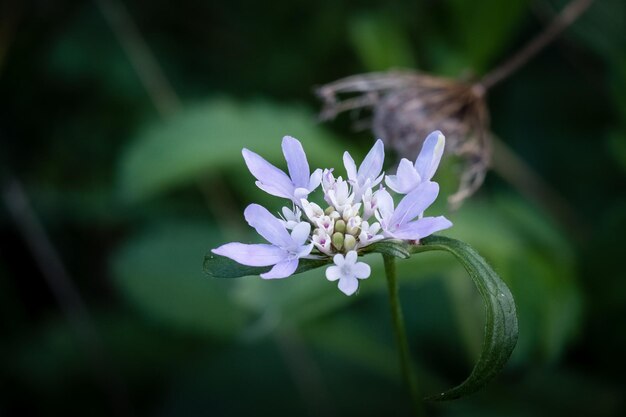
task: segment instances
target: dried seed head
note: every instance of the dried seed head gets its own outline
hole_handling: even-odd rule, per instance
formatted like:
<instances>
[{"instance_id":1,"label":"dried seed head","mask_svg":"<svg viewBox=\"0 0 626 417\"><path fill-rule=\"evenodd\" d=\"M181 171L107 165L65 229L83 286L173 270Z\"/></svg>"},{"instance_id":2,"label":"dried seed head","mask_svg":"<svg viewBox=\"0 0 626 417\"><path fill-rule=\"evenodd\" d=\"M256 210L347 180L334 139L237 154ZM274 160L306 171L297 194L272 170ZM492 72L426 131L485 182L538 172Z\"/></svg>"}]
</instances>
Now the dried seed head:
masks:
<instances>
[{"instance_id":1,"label":"dried seed head","mask_svg":"<svg viewBox=\"0 0 626 417\"><path fill-rule=\"evenodd\" d=\"M413 159L418 153L426 136L434 130L441 130L446 136L447 152L459 156L464 162L458 191L448 199L451 205L457 207L480 187L484 179L490 160L489 119L484 97L484 90L477 85L455 80L430 76L408 71L393 71L385 73L376 73L353 76L323 86L316 91L325 103L320 116L325 120L335 118L339 113L350 110L367 110L371 112L371 119L358 121L358 127L369 127L377 137L381 138L402 157Z\"/></svg>"}]
</instances>

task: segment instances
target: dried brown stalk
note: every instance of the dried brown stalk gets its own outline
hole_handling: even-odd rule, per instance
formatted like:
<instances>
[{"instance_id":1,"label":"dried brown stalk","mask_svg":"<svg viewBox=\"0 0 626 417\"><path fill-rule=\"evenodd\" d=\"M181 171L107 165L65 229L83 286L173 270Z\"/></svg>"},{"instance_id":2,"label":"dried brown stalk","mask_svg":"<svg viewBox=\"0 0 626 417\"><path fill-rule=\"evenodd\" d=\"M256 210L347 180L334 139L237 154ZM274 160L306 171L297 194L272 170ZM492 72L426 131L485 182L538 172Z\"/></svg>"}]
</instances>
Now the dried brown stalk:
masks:
<instances>
[{"instance_id":1,"label":"dried brown stalk","mask_svg":"<svg viewBox=\"0 0 626 417\"><path fill-rule=\"evenodd\" d=\"M381 138L402 157L415 158L427 134L434 130L441 130L447 137L447 153L455 155L464 161L458 190L448 200L453 208L457 207L480 187L490 166L492 145L488 110L485 100L486 91L512 74L545 47L587 10L593 0L574 0L535 38L503 64L484 76L480 81L473 83L462 80L438 77L410 70L364 74L347 77L323 86L316 91L324 103L320 116L322 120L332 119L342 112L351 111L356 112L360 118L356 124L359 128L370 128L376 136ZM361 118L364 112L371 112L371 119Z\"/></svg>"},{"instance_id":2,"label":"dried brown stalk","mask_svg":"<svg viewBox=\"0 0 626 417\"><path fill-rule=\"evenodd\" d=\"M367 74L347 78L321 87L317 92L324 102L320 118L327 120L336 117L339 113L351 110L369 110L373 115L366 125L401 156L415 158L425 137L433 130L442 130L446 135L448 152L457 156L464 162L458 191L448 198L454 208L479 188L487 171L491 152L488 127L489 117L484 97L484 90L469 83L407 71L390 71L392 72ZM343 99L344 94L361 94Z\"/></svg>"}]
</instances>

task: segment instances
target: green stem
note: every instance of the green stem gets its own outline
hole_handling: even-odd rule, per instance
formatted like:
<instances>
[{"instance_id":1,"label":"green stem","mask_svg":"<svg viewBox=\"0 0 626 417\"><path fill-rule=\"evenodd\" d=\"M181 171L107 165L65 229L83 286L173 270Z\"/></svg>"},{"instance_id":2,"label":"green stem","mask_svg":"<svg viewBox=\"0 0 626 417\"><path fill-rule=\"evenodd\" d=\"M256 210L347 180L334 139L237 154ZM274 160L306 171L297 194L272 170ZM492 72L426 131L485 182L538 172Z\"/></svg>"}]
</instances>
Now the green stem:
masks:
<instances>
[{"instance_id":1,"label":"green stem","mask_svg":"<svg viewBox=\"0 0 626 417\"><path fill-rule=\"evenodd\" d=\"M393 256L387 254L383 254L384 263L388 286L391 313L397 347L399 352L400 365L404 381L410 393L414 409L416 416L423 415L423 408L419 388L413 370L405 328L402 311L400 303L395 260Z\"/></svg>"}]
</instances>

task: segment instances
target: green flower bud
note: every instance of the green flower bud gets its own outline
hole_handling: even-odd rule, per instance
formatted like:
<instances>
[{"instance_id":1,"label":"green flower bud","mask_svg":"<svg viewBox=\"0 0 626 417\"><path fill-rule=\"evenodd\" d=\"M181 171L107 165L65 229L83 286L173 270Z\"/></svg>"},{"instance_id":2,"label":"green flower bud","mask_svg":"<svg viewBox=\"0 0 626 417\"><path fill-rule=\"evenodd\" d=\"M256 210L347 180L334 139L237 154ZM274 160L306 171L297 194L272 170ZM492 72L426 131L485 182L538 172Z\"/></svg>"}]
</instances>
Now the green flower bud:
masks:
<instances>
[{"instance_id":1,"label":"green flower bud","mask_svg":"<svg viewBox=\"0 0 626 417\"><path fill-rule=\"evenodd\" d=\"M330 207L327 207L324 211L325 214L329 216L335 211L335 208L332 206L328 206Z\"/></svg>"},{"instance_id":2,"label":"green flower bud","mask_svg":"<svg viewBox=\"0 0 626 417\"><path fill-rule=\"evenodd\" d=\"M345 251L347 252L355 248L357 242L354 236L347 234L344 238L344 242L343 246Z\"/></svg>"},{"instance_id":3,"label":"green flower bud","mask_svg":"<svg viewBox=\"0 0 626 417\"><path fill-rule=\"evenodd\" d=\"M332 236L332 243L334 247L338 250L342 250L344 243L344 237L343 233L337 232L335 232Z\"/></svg>"},{"instance_id":4,"label":"green flower bud","mask_svg":"<svg viewBox=\"0 0 626 417\"><path fill-rule=\"evenodd\" d=\"M337 233L338 232L344 233L346 230L346 224L344 220L339 220L335 222L334 229Z\"/></svg>"}]
</instances>

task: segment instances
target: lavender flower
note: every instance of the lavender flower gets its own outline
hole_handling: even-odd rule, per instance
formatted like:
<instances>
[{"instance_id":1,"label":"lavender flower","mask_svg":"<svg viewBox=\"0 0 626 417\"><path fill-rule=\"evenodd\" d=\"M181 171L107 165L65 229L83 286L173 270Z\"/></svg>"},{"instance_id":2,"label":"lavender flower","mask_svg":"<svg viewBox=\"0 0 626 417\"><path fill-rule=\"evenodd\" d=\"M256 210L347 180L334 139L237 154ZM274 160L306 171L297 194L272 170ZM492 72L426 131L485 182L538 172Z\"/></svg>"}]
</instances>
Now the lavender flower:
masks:
<instances>
[{"instance_id":1,"label":"lavender flower","mask_svg":"<svg viewBox=\"0 0 626 417\"><path fill-rule=\"evenodd\" d=\"M395 209L393 199L389 193L384 189L377 191L378 209L376 216L379 221L384 232L385 237L407 240L418 240L438 231L446 229L452 226L451 222L443 216L435 217L422 217L424 210L430 206L435 200L439 191L439 187L437 183L433 182L424 182L419 185L402 199Z\"/></svg>"},{"instance_id":2,"label":"lavender flower","mask_svg":"<svg viewBox=\"0 0 626 417\"><path fill-rule=\"evenodd\" d=\"M289 176L257 154L245 148L241 151L247 166L250 171L257 180L256 185L264 191L272 195L284 198L290 199L298 206L301 199L306 197L319 186L322 174L322 169L317 169L311 175L306 155L301 144L297 139L289 136L284 136L282 143L282 149L288 166Z\"/></svg>"},{"instance_id":3,"label":"lavender flower","mask_svg":"<svg viewBox=\"0 0 626 417\"><path fill-rule=\"evenodd\" d=\"M314 243L306 244L309 239L311 225L305 222L297 223L290 234L283 223L262 206L255 204L250 204L244 212L244 216L249 224L254 229L271 244L257 244L229 243L212 250L216 254L230 258L241 264L251 266L274 266L271 270L259 276L268 279L275 278L284 278L293 274L298 267L299 259L310 254Z\"/></svg>"},{"instance_id":4,"label":"lavender flower","mask_svg":"<svg viewBox=\"0 0 626 417\"><path fill-rule=\"evenodd\" d=\"M353 187L355 195L354 202L359 202L364 192L369 188L373 188L381 182L384 174L381 174L384 158L384 144L379 138L366 156L357 171L355 162L348 152L344 152L343 159L344 165L351 183Z\"/></svg>"},{"instance_id":5,"label":"lavender flower","mask_svg":"<svg viewBox=\"0 0 626 417\"><path fill-rule=\"evenodd\" d=\"M407 194L413 190L423 182L431 180L437 169L442 156L445 145L445 138L440 131L435 131L428 135L424 142L421 150L414 164L404 157L398 167L396 175L387 175L385 179L387 186L397 193L403 194Z\"/></svg>"},{"instance_id":6,"label":"lavender flower","mask_svg":"<svg viewBox=\"0 0 626 417\"><path fill-rule=\"evenodd\" d=\"M369 265L363 262L357 262L357 252L353 251L349 251L344 257L342 254L336 254L333 258L334 265L326 269L326 276L329 281L334 281L339 280L338 287L343 293L349 296L356 292L358 288L358 279L367 279L372 271Z\"/></svg>"},{"instance_id":7,"label":"lavender flower","mask_svg":"<svg viewBox=\"0 0 626 417\"><path fill-rule=\"evenodd\" d=\"M241 264L251 266L273 266L269 271L261 274L262 278L284 278L296 272L301 259L333 259L334 265L327 267L326 276L331 281L338 281L338 287L346 296L357 292L360 280L368 278L372 270L367 264L357 261L360 253L371 244L387 239L417 241L437 231L448 228L453 224L444 217L423 217L423 213L435 200L439 191L439 185L431 180L439 164L445 141L443 135L437 131L428 136L415 164L403 159L396 175L386 177L386 183L392 190L405 195L396 208L390 193L381 184L379 191L372 190L383 181L384 150L382 141L377 141L358 168L348 152L343 157L348 179L344 180L341 176L335 177L332 169L317 169L311 174L306 156L299 141L289 136L283 138L282 145L290 176L245 148L242 154L250 171L256 177L258 187L272 195L289 199L295 204L291 207L283 207L280 220L260 205L252 204L245 209L244 216L248 222L269 244L228 243L212 251L216 254L227 257ZM308 197L321 183L323 192L322 207Z\"/></svg>"}]
</instances>

